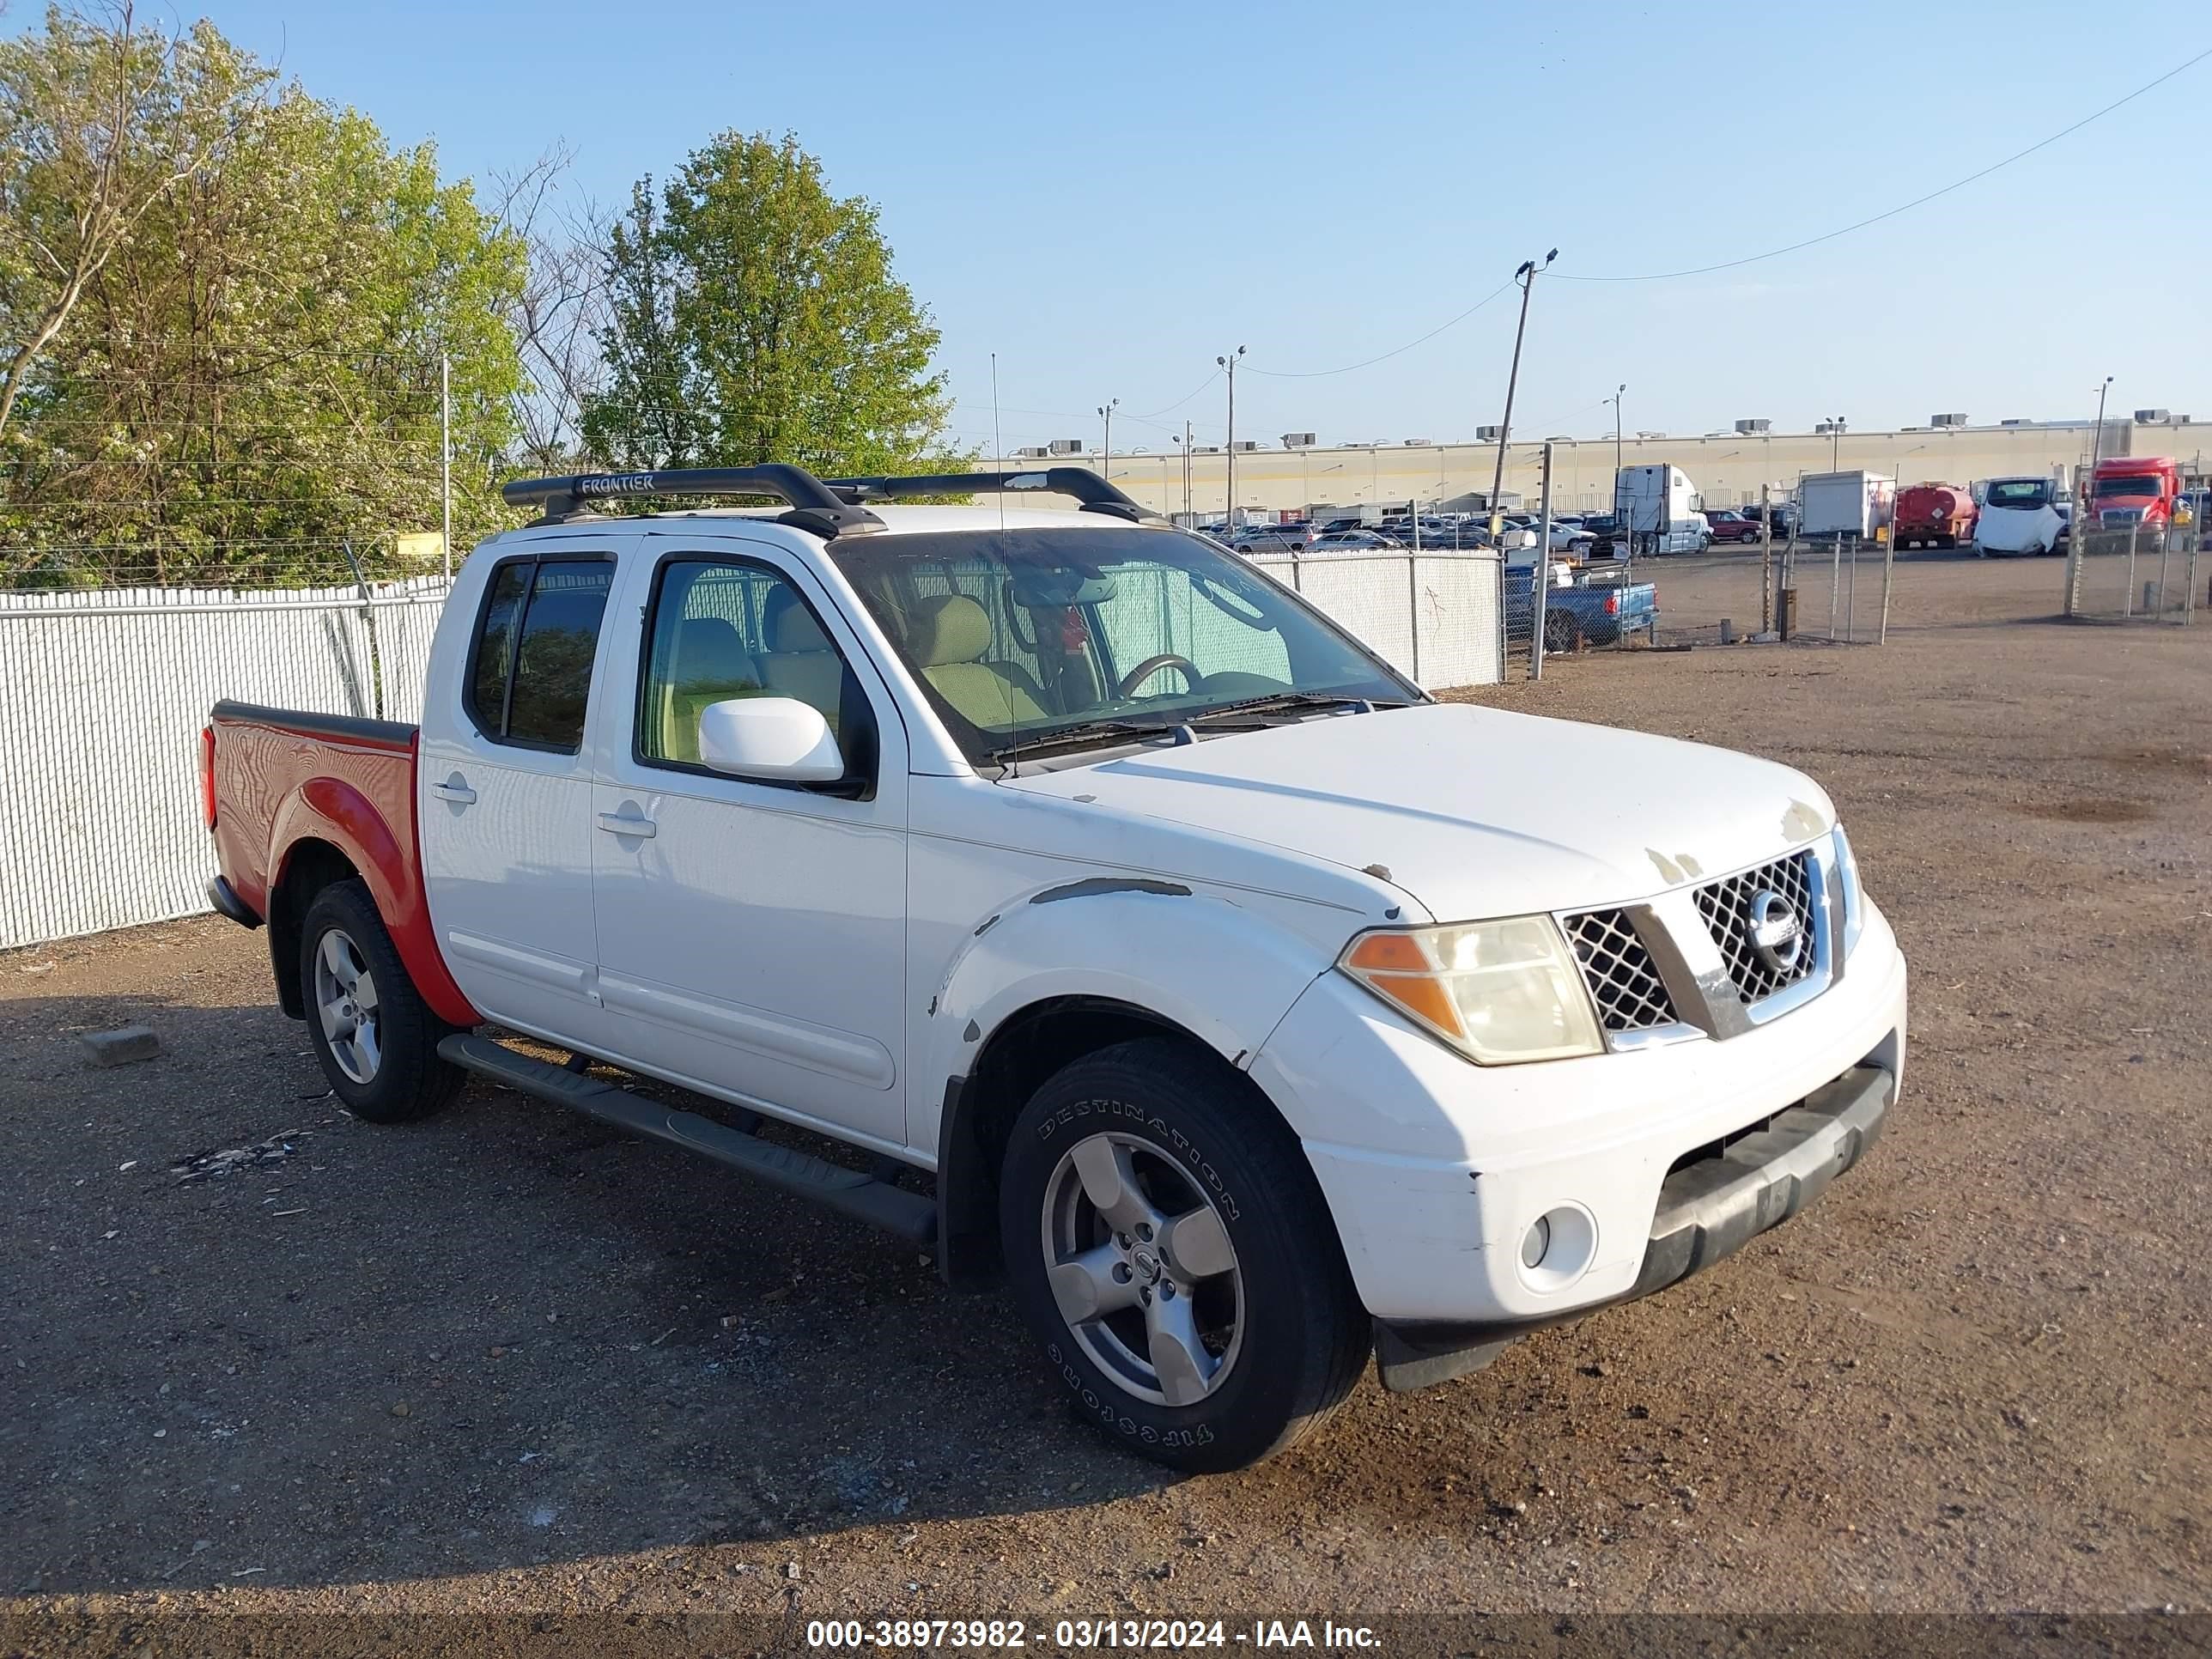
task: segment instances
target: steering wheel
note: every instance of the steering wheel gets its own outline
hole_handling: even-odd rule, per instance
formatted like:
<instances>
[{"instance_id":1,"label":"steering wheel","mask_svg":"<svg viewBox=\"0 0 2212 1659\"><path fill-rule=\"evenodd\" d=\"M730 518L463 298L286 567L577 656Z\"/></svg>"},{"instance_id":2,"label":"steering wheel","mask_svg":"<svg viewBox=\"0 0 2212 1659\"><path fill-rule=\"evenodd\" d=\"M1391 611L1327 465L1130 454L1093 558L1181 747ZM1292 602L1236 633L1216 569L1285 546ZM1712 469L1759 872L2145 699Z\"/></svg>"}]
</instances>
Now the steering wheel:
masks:
<instances>
[{"instance_id":1,"label":"steering wheel","mask_svg":"<svg viewBox=\"0 0 2212 1659\"><path fill-rule=\"evenodd\" d=\"M1203 681L1202 672L1189 659L1177 653L1165 653L1146 659L1122 678L1117 687L1116 696L1125 699L1133 696L1136 689L1153 674L1165 667L1173 666L1183 672L1189 690L1198 690Z\"/></svg>"}]
</instances>

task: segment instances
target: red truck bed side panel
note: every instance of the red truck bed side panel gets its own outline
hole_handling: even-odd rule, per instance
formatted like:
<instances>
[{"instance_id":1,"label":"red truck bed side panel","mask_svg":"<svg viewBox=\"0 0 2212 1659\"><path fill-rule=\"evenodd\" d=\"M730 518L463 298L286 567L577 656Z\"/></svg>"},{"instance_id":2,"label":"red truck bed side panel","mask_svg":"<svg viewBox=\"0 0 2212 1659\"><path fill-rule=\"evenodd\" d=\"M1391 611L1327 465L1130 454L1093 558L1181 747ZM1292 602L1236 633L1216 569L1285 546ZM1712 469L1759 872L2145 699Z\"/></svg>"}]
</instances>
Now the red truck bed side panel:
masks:
<instances>
[{"instance_id":1,"label":"red truck bed side panel","mask_svg":"<svg viewBox=\"0 0 2212 1659\"><path fill-rule=\"evenodd\" d=\"M453 981L437 945L423 885L415 811L416 728L389 722L325 717L237 704L221 704L216 710L216 850L221 869L244 903L265 918L271 891L301 842L319 839L337 848L362 875L414 983L432 1011L449 1024L469 1026L482 1019Z\"/></svg>"}]
</instances>

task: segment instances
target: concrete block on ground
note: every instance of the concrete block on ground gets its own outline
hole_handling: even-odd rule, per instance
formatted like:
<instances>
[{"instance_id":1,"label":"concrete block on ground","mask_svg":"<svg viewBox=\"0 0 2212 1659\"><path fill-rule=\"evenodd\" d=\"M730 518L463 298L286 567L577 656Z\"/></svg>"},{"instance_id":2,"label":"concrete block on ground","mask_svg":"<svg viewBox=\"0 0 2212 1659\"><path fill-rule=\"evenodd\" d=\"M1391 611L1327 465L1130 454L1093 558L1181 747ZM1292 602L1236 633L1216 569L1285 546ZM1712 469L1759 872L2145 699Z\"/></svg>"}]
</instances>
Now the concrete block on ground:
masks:
<instances>
[{"instance_id":1,"label":"concrete block on ground","mask_svg":"<svg viewBox=\"0 0 2212 1659\"><path fill-rule=\"evenodd\" d=\"M149 1026L135 1024L109 1030L79 1034L94 1065L106 1068L152 1059L161 1053L161 1043L155 1033Z\"/></svg>"}]
</instances>

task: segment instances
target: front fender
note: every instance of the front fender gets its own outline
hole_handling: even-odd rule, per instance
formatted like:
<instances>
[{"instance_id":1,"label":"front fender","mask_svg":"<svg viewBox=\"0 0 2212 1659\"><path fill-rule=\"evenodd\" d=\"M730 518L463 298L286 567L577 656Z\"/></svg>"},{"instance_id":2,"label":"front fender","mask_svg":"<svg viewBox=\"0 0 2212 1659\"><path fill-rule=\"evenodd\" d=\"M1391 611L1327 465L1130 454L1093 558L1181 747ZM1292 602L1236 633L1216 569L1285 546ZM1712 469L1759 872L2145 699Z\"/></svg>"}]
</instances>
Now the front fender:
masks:
<instances>
[{"instance_id":1,"label":"front fender","mask_svg":"<svg viewBox=\"0 0 2212 1659\"><path fill-rule=\"evenodd\" d=\"M450 1024L472 1027L482 1019L452 978L438 950L411 843L404 844L377 806L357 787L343 780L325 775L308 779L289 795L272 818L265 869L270 872L270 893L281 892L292 853L305 840L320 840L336 847L362 877L412 982L434 1014Z\"/></svg>"},{"instance_id":2,"label":"front fender","mask_svg":"<svg viewBox=\"0 0 2212 1659\"><path fill-rule=\"evenodd\" d=\"M1183 1028L1242 1070L1304 990L1330 963L1311 944L1247 905L1167 880L1095 878L1042 888L1010 902L981 924L951 962L932 1000L913 1068L917 1103L971 1070L982 1047L1007 1018L1037 1002L1060 998L1094 998L1139 1007ZM943 1125L923 1123L918 1149L936 1154Z\"/></svg>"}]
</instances>

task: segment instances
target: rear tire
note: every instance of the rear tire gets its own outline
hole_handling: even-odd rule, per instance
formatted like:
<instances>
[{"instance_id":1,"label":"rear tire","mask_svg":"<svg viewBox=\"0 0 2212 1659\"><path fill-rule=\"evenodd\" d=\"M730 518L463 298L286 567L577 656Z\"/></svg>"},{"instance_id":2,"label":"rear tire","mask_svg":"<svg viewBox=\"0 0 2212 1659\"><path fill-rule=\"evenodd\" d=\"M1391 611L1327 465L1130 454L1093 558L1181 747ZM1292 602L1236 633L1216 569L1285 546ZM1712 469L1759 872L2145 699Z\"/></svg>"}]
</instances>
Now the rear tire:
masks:
<instances>
[{"instance_id":1,"label":"rear tire","mask_svg":"<svg viewBox=\"0 0 2212 1659\"><path fill-rule=\"evenodd\" d=\"M1544 648L1547 654L1570 654L1580 650L1583 642L1582 629L1577 617L1563 612L1548 612L1546 617L1544 625Z\"/></svg>"},{"instance_id":2,"label":"rear tire","mask_svg":"<svg viewBox=\"0 0 2212 1659\"><path fill-rule=\"evenodd\" d=\"M1165 1038L1119 1043L1072 1062L1037 1091L1014 1123L1000 1182L1001 1238L1014 1300L1083 1417L1127 1450L1184 1472L1217 1472L1242 1468L1285 1449L1320 1425L1354 1388L1370 1353L1372 1325L1357 1297L1326 1203L1295 1138L1218 1060Z\"/></svg>"},{"instance_id":3,"label":"rear tire","mask_svg":"<svg viewBox=\"0 0 2212 1659\"><path fill-rule=\"evenodd\" d=\"M356 1116L372 1122L400 1122L424 1118L449 1103L465 1085L466 1074L438 1057L436 1044L453 1030L432 1013L412 983L364 883L356 878L329 885L316 896L304 919L299 969L303 1006L314 1050L334 1093Z\"/></svg>"}]
</instances>

